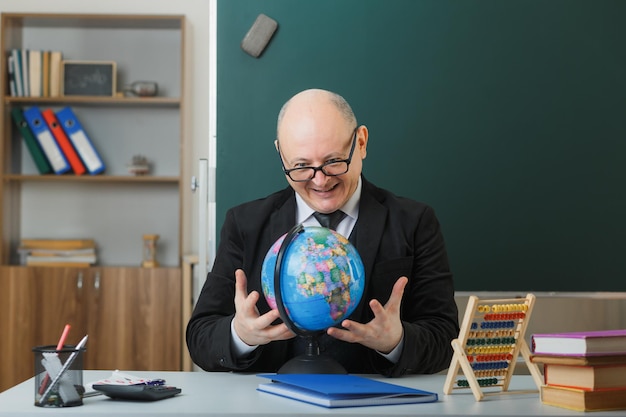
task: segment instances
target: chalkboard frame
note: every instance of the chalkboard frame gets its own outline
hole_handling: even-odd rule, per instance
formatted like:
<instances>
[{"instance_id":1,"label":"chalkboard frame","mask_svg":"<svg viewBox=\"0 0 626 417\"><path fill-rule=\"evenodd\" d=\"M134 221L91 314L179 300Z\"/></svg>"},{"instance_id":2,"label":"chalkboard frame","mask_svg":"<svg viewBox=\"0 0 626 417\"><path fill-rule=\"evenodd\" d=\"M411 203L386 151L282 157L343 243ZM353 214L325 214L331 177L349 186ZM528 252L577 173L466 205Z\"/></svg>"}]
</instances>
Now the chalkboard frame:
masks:
<instances>
[{"instance_id":1,"label":"chalkboard frame","mask_svg":"<svg viewBox=\"0 0 626 417\"><path fill-rule=\"evenodd\" d=\"M87 61L65 60L62 63L62 92L63 96L106 96L113 97L116 93L116 62L112 61ZM79 81L78 77L84 77L89 76L88 80ZM93 82L93 80L103 76L103 82L98 81Z\"/></svg>"}]
</instances>

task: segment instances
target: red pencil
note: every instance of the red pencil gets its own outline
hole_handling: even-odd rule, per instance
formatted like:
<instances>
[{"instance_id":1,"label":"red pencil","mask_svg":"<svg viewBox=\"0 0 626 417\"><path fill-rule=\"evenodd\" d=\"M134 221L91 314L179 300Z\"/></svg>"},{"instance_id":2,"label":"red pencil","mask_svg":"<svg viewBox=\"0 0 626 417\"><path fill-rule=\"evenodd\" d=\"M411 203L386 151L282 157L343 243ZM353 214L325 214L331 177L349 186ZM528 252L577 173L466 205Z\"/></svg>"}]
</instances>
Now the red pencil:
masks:
<instances>
[{"instance_id":1,"label":"red pencil","mask_svg":"<svg viewBox=\"0 0 626 417\"><path fill-rule=\"evenodd\" d=\"M58 351L62 349L65 343L68 334L71 327L70 324L66 324L57 345L56 350ZM48 385L50 378L49 374L46 373L46 374L40 386L39 390L39 394L42 395L45 391L47 385Z\"/></svg>"}]
</instances>

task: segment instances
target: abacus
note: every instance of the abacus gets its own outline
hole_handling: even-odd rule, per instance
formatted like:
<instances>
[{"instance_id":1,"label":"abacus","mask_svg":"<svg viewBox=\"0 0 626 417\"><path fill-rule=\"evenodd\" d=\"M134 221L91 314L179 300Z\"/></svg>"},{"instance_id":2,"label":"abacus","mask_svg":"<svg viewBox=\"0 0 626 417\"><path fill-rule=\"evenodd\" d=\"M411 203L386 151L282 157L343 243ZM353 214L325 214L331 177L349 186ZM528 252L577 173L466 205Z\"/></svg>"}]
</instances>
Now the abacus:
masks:
<instances>
[{"instance_id":1,"label":"abacus","mask_svg":"<svg viewBox=\"0 0 626 417\"><path fill-rule=\"evenodd\" d=\"M501 394L508 391L510 380L513 374L518 357L521 353L538 389L543 383L543 378L537 364L531 362L530 357L531 353L524 336L532 311L535 299L534 294L528 294L523 298L482 300L475 296L470 296L458 337L451 342L454 351L444 387L444 394L451 394L453 389L471 389L476 401L481 401L485 395ZM461 368L463 376L458 375Z\"/></svg>"}]
</instances>

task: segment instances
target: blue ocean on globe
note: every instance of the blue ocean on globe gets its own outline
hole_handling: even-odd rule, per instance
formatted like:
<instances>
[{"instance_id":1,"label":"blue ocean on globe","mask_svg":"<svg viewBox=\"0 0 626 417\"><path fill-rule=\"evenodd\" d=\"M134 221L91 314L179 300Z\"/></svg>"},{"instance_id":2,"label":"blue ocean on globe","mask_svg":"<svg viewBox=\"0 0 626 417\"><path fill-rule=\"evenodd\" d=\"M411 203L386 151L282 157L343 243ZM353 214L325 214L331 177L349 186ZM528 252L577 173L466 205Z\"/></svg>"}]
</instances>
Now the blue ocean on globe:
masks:
<instances>
[{"instance_id":1,"label":"blue ocean on globe","mask_svg":"<svg viewBox=\"0 0 626 417\"><path fill-rule=\"evenodd\" d=\"M280 281L283 304L290 319L298 329L309 331L323 330L338 324L352 313L362 298L364 290L365 278L363 263L355 247L342 235L332 230L321 227L304 227L302 231L297 233L285 252ZM267 253L262 267L261 280L264 295L270 307L277 308L275 296L274 275L277 255L286 235L282 235L272 246Z\"/></svg>"}]
</instances>

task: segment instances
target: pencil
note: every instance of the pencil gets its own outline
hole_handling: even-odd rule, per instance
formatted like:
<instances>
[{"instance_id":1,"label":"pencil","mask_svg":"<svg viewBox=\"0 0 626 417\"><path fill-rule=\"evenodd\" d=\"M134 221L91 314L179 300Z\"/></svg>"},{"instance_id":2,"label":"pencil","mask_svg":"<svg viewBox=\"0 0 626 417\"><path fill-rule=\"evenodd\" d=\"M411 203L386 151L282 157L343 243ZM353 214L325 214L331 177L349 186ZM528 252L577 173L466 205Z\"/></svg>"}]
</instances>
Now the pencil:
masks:
<instances>
[{"instance_id":1,"label":"pencil","mask_svg":"<svg viewBox=\"0 0 626 417\"><path fill-rule=\"evenodd\" d=\"M57 345L56 350L58 351L62 349L65 343L68 334L71 327L70 324L66 324ZM50 375L46 373L42 382L39 389L39 394L42 395L45 391L47 385L50 379Z\"/></svg>"}]
</instances>

